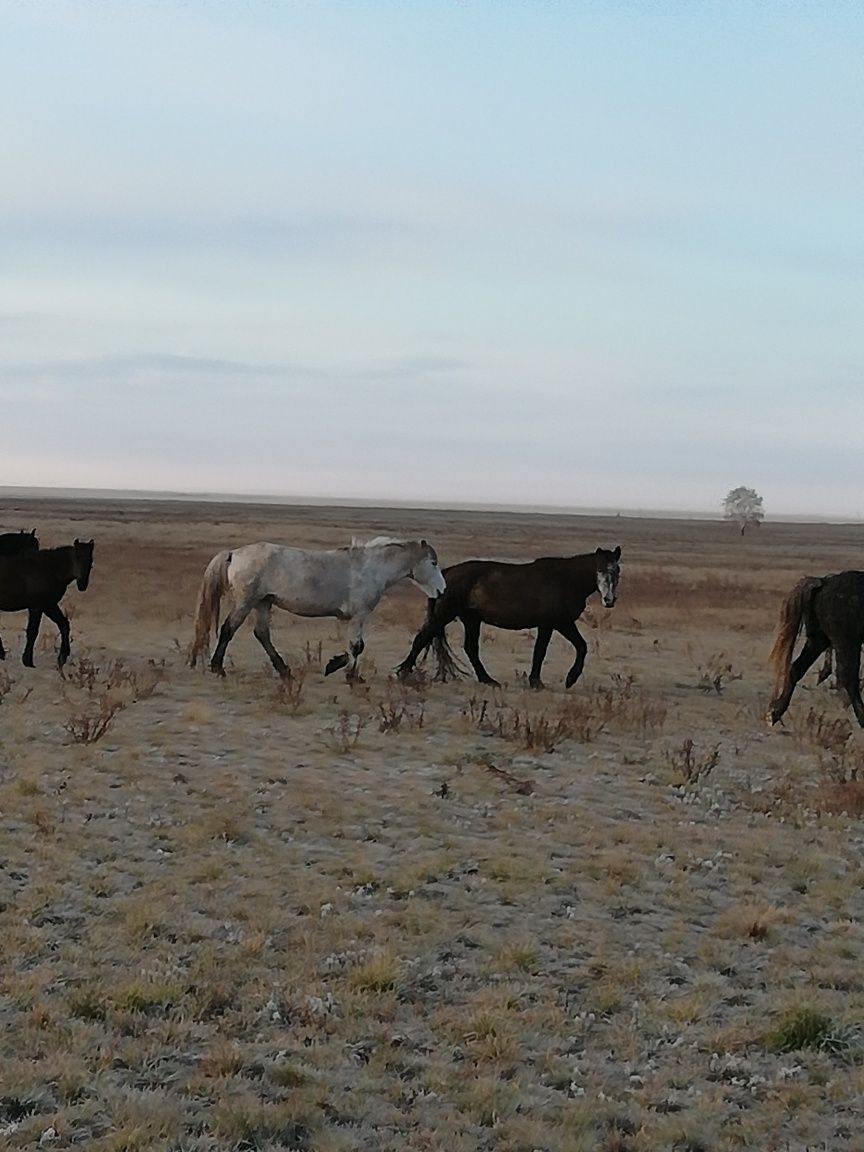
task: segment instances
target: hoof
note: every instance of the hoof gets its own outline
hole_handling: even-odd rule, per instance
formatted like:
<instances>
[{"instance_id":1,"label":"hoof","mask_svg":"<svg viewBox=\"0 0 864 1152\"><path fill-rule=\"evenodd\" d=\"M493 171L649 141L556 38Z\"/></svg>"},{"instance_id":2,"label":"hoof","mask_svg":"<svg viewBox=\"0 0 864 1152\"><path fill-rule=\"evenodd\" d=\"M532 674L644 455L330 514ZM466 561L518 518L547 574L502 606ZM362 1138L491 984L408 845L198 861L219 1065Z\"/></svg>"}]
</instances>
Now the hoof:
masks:
<instances>
[{"instance_id":1,"label":"hoof","mask_svg":"<svg viewBox=\"0 0 864 1152\"><path fill-rule=\"evenodd\" d=\"M545 685L539 677L529 679L529 686L534 690L540 691L545 689Z\"/></svg>"},{"instance_id":2,"label":"hoof","mask_svg":"<svg viewBox=\"0 0 864 1152\"><path fill-rule=\"evenodd\" d=\"M347 652L333 657L329 660L325 668L324 675L328 676L346 666L350 660Z\"/></svg>"}]
</instances>

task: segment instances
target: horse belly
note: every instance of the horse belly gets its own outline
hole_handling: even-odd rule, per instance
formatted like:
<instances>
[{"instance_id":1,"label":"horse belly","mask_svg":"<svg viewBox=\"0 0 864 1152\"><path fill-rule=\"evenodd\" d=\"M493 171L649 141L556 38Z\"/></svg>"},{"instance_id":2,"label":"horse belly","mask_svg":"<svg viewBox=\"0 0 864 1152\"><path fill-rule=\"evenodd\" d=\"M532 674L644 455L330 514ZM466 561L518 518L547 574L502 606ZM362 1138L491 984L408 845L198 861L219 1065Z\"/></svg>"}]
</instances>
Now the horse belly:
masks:
<instances>
[{"instance_id":1,"label":"horse belly","mask_svg":"<svg viewBox=\"0 0 864 1152\"><path fill-rule=\"evenodd\" d=\"M271 598L275 605L296 615L304 617L332 616L341 619L346 618L349 613L344 581L322 572L308 572L300 579L295 580L290 588L283 588Z\"/></svg>"},{"instance_id":2,"label":"horse belly","mask_svg":"<svg viewBox=\"0 0 864 1152\"><path fill-rule=\"evenodd\" d=\"M549 610L545 597L527 595L521 588L510 585L508 581L501 580L487 587L477 586L469 600L469 607L479 614L483 622L495 627L513 630L535 627L546 622Z\"/></svg>"}]
</instances>

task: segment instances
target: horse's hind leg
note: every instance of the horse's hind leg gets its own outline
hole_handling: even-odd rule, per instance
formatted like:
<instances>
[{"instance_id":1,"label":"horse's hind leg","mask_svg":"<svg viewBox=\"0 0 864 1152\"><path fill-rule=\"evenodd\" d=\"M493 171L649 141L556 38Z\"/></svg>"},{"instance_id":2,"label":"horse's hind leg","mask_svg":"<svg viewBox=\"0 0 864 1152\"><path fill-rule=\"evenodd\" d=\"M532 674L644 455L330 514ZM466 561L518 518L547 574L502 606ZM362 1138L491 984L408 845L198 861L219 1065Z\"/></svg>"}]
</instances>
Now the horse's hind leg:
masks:
<instances>
[{"instance_id":1,"label":"horse's hind leg","mask_svg":"<svg viewBox=\"0 0 864 1152\"><path fill-rule=\"evenodd\" d=\"M529 685L535 689L543 689L544 685L541 679L541 671L553 630L551 627L541 626L538 630L533 652L531 672L529 678Z\"/></svg>"},{"instance_id":2,"label":"horse's hind leg","mask_svg":"<svg viewBox=\"0 0 864 1152\"><path fill-rule=\"evenodd\" d=\"M270 635L270 627L272 612L272 605L266 601L256 606L255 613L254 635L266 652L274 668L280 676L284 678L290 676L290 671L284 660L273 644Z\"/></svg>"},{"instance_id":3,"label":"horse's hind leg","mask_svg":"<svg viewBox=\"0 0 864 1152\"><path fill-rule=\"evenodd\" d=\"M864 729L864 703L861 696L860 685L860 644L857 640L854 644L846 642L835 648L837 682L848 698L860 726Z\"/></svg>"},{"instance_id":4,"label":"horse's hind leg","mask_svg":"<svg viewBox=\"0 0 864 1152\"><path fill-rule=\"evenodd\" d=\"M436 600L430 602L431 610L430 617L417 633L407 656L397 667L397 674L401 677L411 672L418 658L438 636L443 635L447 625L453 621L458 614L455 597L449 596L446 591Z\"/></svg>"},{"instance_id":5,"label":"horse's hind leg","mask_svg":"<svg viewBox=\"0 0 864 1152\"><path fill-rule=\"evenodd\" d=\"M587 652L587 644L576 626L575 621L570 621L556 626L556 630L573 645L577 655L574 662L565 679L565 687L570 688L578 679L582 672Z\"/></svg>"},{"instance_id":6,"label":"horse's hind leg","mask_svg":"<svg viewBox=\"0 0 864 1152\"><path fill-rule=\"evenodd\" d=\"M211 671L221 676L225 676L223 663L226 649L228 644L250 612L250 605L246 604L235 609L227 616L220 629L218 641L210 662Z\"/></svg>"},{"instance_id":7,"label":"horse's hind leg","mask_svg":"<svg viewBox=\"0 0 864 1152\"><path fill-rule=\"evenodd\" d=\"M771 701L769 712L769 717L772 725L780 719L787 709L791 700L795 687L826 648L830 650L830 641L827 635L820 630L807 634L805 643L797 658L792 663L789 670L788 687L778 696Z\"/></svg>"},{"instance_id":8,"label":"horse's hind leg","mask_svg":"<svg viewBox=\"0 0 864 1152\"><path fill-rule=\"evenodd\" d=\"M464 649L480 682L492 686L499 686L499 682L491 677L481 661L479 653L479 641L481 625L480 617L473 613L466 613L461 616L464 630Z\"/></svg>"}]
</instances>

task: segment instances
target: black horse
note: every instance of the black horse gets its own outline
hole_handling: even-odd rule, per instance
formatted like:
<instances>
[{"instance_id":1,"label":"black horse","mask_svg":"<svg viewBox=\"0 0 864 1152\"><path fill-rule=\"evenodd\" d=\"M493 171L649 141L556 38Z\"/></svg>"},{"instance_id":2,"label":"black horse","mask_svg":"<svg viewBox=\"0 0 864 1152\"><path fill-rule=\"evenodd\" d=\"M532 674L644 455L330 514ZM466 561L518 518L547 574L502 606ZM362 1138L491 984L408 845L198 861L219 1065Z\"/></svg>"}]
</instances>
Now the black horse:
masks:
<instances>
[{"instance_id":1,"label":"black horse","mask_svg":"<svg viewBox=\"0 0 864 1152\"><path fill-rule=\"evenodd\" d=\"M0 556L16 555L22 552L39 550L39 542L35 532L21 530L17 532L8 532L0 534Z\"/></svg>"},{"instance_id":2,"label":"black horse","mask_svg":"<svg viewBox=\"0 0 864 1152\"><path fill-rule=\"evenodd\" d=\"M778 629L770 659L775 673L774 695L769 708L769 719L772 724L777 722L787 710L796 685L822 653L834 649L837 681L847 695L860 726L864 728L864 708L860 688L860 654L864 638L864 572L852 570L821 577L805 577L796 584L781 606ZM805 632L805 644L796 659L792 660L794 644L803 625Z\"/></svg>"},{"instance_id":3,"label":"black horse","mask_svg":"<svg viewBox=\"0 0 864 1152\"><path fill-rule=\"evenodd\" d=\"M58 605L69 584L75 579L79 591L85 591L88 585L93 560L94 542L76 540L73 545L35 551L31 550L0 558L0 611L28 610L26 643L22 659L26 666L33 667L33 652L43 613L57 625L61 640L57 664L62 668L70 653L69 620ZM0 659L5 659L5 651L0 639Z\"/></svg>"},{"instance_id":4,"label":"black horse","mask_svg":"<svg viewBox=\"0 0 864 1152\"><path fill-rule=\"evenodd\" d=\"M454 667L445 636L446 626L457 617L463 622L465 651L480 682L493 685L497 683L484 668L478 651L481 623L511 630L537 627L529 684L542 689L541 669L553 631L559 632L576 649L576 658L565 679L568 688L576 682L582 671L588 646L574 623L584 611L588 597L599 590L605 606L611 608L616 603L621 548L610 550L599 548L593 553L568 557L544 557L525 564L472 559L445 569L446 590L439 598L429 601L426 623L415 636L410 652L396 670L401 677L411 672L419 655L434 642L439 656L439 677Z\"/></svg>"}]
</instances>

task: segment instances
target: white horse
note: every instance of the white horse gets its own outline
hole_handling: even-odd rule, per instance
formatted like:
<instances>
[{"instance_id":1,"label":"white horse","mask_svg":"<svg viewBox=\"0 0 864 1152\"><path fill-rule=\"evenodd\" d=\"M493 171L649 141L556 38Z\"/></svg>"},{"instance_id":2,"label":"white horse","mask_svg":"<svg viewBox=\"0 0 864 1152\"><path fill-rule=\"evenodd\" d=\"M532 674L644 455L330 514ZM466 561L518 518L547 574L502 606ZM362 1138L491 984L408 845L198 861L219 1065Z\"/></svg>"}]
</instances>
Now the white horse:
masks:
<instances>
[{"instance_id":1,"label":"white horse","mask_svg":"<svg viewBox=\"0 0 864 1152\"><path fill-rule=\"evenodd\" d=\"M269 632L273 605L304 617L334 617L348 622L348 651L331 658L326 666L325 676L349 664L348 679L356 677L358 659L365 645L361 635L366 621L388 587L408 576L430 598L442 593L446 587L434 548L424 540L405 541L380 536L366 543L352 542L351 547L322 551L311 551L263 542L216 554L205 570L197 602L195 638L189 656L192 668L208 646L211 630L219 629L219 611L222 594L231 593L232 609L222 625L210 665L212 671L224 676L223 659L228 644L251 610L255 613L254 633L280 676L290 675L287 665L272 643Z\"/></svg>"}]
</instances>

